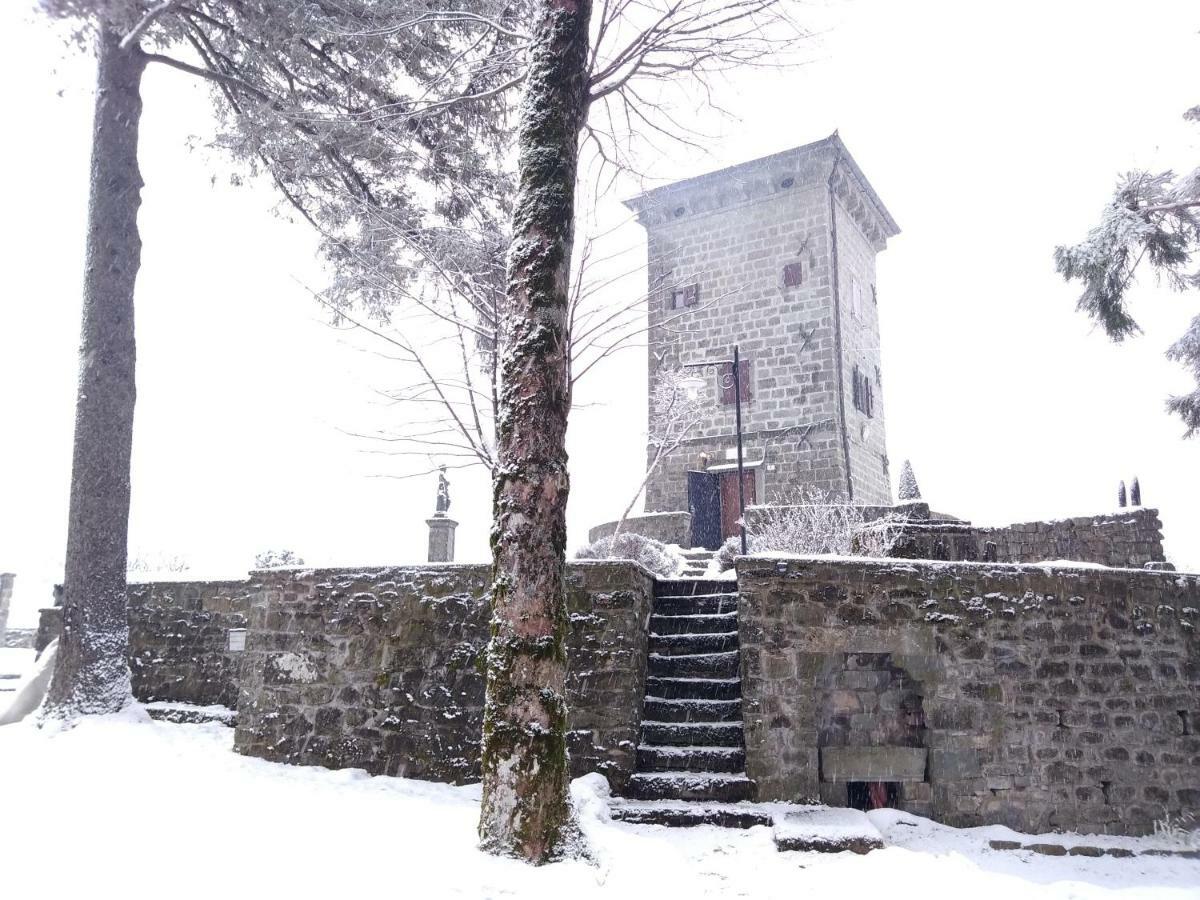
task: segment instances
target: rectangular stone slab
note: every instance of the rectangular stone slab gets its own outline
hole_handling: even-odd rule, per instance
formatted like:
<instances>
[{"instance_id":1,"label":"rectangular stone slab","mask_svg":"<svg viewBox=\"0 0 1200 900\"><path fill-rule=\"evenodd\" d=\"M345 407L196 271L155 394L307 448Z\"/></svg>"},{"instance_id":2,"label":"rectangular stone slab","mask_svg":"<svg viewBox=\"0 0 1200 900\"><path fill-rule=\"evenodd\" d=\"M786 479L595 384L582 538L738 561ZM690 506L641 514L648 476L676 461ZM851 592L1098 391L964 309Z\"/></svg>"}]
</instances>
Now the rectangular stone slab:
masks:
<instances>
[{"instance_id":1,"label":"rectangular stone slab","mask_svg":"<svg viewBox=\"0 0 1200 900\"><path fill-rule=\"evenodd\" d=\"M927 751L923 748L892 746L877 747L827 747L820 750L821 781L828 782L870 781L920 782L925 780Z\"/></svg>"}]
</instances>

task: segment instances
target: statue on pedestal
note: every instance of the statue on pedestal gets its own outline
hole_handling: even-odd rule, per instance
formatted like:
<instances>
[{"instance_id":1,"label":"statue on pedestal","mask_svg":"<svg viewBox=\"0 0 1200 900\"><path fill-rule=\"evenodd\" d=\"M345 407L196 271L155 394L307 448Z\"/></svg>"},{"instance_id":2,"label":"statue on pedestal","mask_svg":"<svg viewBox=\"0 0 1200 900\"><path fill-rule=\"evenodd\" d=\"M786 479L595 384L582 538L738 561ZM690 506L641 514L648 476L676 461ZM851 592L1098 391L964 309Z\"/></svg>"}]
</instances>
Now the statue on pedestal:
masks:
<instances>
[{"instance_id":1,"label":"statue on pedestal","mask_svg":"<svg viewBox=\"0 0 1200 900\"><path fill-rule=\"evenodd\" d=\"M446 515L450 506L449 483L446 477L446 466L439 466L439 473L436 500L435 515L440 516Z\"/></svg>"}]
</instances>

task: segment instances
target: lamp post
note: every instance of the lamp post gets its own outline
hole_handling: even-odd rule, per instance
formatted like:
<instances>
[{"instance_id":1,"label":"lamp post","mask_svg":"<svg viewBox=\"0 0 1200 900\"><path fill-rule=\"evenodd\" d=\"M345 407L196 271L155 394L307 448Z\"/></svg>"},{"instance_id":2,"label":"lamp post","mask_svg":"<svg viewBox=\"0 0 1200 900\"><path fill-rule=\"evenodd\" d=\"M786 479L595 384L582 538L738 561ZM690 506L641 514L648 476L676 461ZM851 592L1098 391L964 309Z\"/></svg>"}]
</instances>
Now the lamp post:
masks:
<instances>
[{"instance_id":1,"label":"lamp post","mask_svg":"<svg viewBox=\"0 0 1200 900\"><path fill-rule=\"evenodd\" d=\"M740 537L742 555L747 555L747 541L744 521L745 505L742 422L741 407L741 389L739 348L735 343L731 360L709 360L702 362L681 364L681 368L688 369L729 366L729 374L720 376L722 389L730 386L726 379L731 379L734 393L736 433ZM693 390L697 391L704 386L704 380L698 377L683 382L690 394Z\"/></svg>"}]
</instances>

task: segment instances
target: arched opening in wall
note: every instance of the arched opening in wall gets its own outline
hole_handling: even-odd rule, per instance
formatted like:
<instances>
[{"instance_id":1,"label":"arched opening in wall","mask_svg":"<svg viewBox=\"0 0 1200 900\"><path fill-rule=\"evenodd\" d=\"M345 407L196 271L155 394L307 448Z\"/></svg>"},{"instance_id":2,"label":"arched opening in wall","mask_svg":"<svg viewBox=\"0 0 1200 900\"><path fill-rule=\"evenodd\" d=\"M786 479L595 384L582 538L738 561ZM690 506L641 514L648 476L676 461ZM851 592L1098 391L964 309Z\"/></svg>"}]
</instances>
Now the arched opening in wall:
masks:
<instances>
[{"instance_id":1,"label":"arched opening in wall","mask_svg":"<svg viewBox=\"0 0 1200 900\"><path fill-rule=\"evenodd\" d=\"M821 800L830 805L869 809L892 806L919 814L928 814L931 797L927 776L927 733L923 704L924 686L887 652L830 654L816 684L818 749L820 764Z\"/></svg>"}]
</instances>

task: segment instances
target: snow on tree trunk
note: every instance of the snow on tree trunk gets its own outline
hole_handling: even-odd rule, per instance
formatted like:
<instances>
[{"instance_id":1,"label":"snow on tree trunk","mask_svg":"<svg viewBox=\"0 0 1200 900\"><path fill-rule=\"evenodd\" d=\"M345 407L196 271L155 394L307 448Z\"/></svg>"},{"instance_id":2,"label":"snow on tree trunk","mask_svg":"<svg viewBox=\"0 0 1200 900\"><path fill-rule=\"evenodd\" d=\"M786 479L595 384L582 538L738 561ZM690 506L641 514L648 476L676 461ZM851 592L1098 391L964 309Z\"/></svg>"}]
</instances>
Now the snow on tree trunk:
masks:
<instances>
[{"instance_id":1,"label":"snow on tree trunk","mask_svg":"<svg viewBox=\"0 0 1200 900\"><path fill-rule=\"evenodd\" d=\"M541 0L536 4L532 47L519 128L519 179L508 264L506 304L510 338L501 363L501 394L497 434L498 470L494 480L492 626L487 658L487 682L482 754L483 789L479 833L484 850L539 864L563 855L571 828L566 747L567 711L565 697L567 612L565 598L566 505L569 487L565 438L570 399L567 328L568 290L572 247L578 135L587 113L587 64L590 0Z\"/></svg>"},{"instance_id":2,"label":"snow on tree trunk","mask_svg":"<svg viewBox=\"0 0 1200 900\"><path fill-rule=\"evenodd\" d=\"M902 501L912 501L921 499L920 490L913 471L910 461L905 460L902 468L898 486L898 499Z\"/></svg>"},{"instance_id":3,"label":"snow on tree trunk","mask_svg":"<svg viewBox=\"0 0 1200 900\"><path fill-rule=\"evenodd\" d=\"M103 26L98 29L98 69L93 132L85 283L63 602L63 626L44 714L61 718L118 711L131 702L126 601L127 532L130 497L130 459L135 398L134 284L140 263L141 244L137 223L142 181L137 158L141 76L146 62L139 48L120 49L120 35Z\"/></svg>"}]
</instances>

